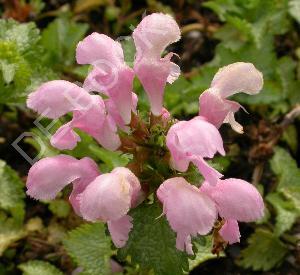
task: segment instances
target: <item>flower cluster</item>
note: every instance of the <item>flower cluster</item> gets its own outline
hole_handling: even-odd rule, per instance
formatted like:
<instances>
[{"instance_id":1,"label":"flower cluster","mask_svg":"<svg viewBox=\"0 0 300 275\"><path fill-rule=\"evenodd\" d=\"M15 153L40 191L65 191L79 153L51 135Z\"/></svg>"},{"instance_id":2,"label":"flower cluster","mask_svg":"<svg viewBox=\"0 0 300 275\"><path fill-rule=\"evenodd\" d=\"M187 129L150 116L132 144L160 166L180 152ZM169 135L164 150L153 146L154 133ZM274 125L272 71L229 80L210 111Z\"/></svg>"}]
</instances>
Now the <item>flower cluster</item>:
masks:
<instances>
[{"instance_id":1,"label":"flower cluster","mask_svg":"<svg viewBox=\"0 0 300 275\"><path fill-rule=\"evenodd\" d=\"M69 113L73 114L72 120L60 127L51 139L51 145L61 150L73 150L81 138L73 129L78 129L92 136L100 145L109 150L119 150L133 155L132 161L125 167L117 167L109 173L101 174L97 165L93 160L87 157L79 159L63 154L42 159L33 165L29 172L27 182L27 194L35 199L44 200L51 200L67 185L72 183L73 189L69 198L75 212L86 220L106 222L115 247L121 247L125 245L133 225L129 211L143 203L147 203L151 194L162 204L162 211L172 228L177 234L176 248L193 255L191 238L198 234L203 235L208 234L219 223L218 235L225 244L239 242L240 235L237 221L248 222L262 218L264 206L262 198L256 188L246 181L232 178L226 179L206 161L218 153L225 155L222 138L218 130L222 123L229 123L236 132L243 133L243 127L235 121L234 114L242 106L226 98L238 92L256 94L261 90L263 83L262 75L252 64L240 62L229 65L219 70L212 80L211 87L202 93L199 99L200 114L189 121L175 121L163 106L163 94L167 82L171 83L177 79L180 73L179 67L171 61L172 53L160 57L167 46L180 39L180 29L172 16L155 13L145 17L135 29L132 36L136 47L136 55L133 68L126 64L120 43L102 34L92 33L77 45L76 57L78 64L90 64L92 68L82 87L64 80L49 81L28 96L27 106L47 118L56 119ZM139 79L150 101L151 111L147 120L141 118L137 110L137 96L133 91L133 81L135 76ZM203 183L200 176L198 186L188 183L186 175L193 166L203 177ZM149 172L149 165L155 168Z\"/></svg>"}]
</instances>

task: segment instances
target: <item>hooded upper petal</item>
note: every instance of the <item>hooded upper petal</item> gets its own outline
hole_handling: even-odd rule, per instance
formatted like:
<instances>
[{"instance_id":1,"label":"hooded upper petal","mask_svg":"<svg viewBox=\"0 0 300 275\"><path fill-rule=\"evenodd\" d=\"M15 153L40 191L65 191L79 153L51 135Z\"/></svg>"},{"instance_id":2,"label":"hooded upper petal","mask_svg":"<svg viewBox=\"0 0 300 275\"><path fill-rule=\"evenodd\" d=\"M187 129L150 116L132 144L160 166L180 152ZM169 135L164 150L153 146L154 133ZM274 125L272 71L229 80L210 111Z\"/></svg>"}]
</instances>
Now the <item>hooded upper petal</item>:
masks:
<instances>
[{"instance_id":1,"label":"hooded upper petal","mask_svg":"<svg viewBox=\"0 0 300 275\"><path fill-rule=\"evenodd\" d=\"M55 119L60 117L72 111L79 110L84 110L88 109L91 103L91 99L89 94L85 90L74 84L70 82L62 80L55 80L47 82L42 85L34 92L29 95L27 101L27 106L42 115L49 118Z\"/></svg>"},{"instance_id":2,"label":"hooded upper petal","mask_svg":"<svg viewBox=\"0 0 300 275\"><path fill-rule=\"evenodd\" d=\"M258 93L262 89L263 83L263 78L262 73L257 70L252 63L237 62L224 67L219 70L214 77L210 88L203 93L201 95L199 99L199 115L204 117L218 128L224 123L229 123L234 130L239 133L243 133L243 127L234 119L234 113L238 111L241 105L233 101L226 99L228 97L239 92L242 92L253 95Z\"/></svg>"},{"instance_id":3,"label":"hooded upper petal","mask_svg":"<svg viewBox=\"0 0 300 275\"><path fill-rule=\"evenodd\" d=\"M196 117L189 121L181 121L173 125L169 130L166 139L167 146L171 153L171 165L176 169L183 172L187 170L190 161L192 161L198 168L205 178L213 184L215 184L218 178L222 177L222 175L206 163L203 158L211 158L218 152L223 155L225 154L223 146L223 142L220 134L214 125L211 124L202 117Z\"/></svg>"},{"instance_id":4,"label":"hooded upper petal","mask_svg":"<svg viewBox=\"0 0 300 275\"><path fill-rule=\"evenodd\" d=\"M77 128L91 135L101 144L106 148L110 150L115 150L119 147L120 143L116 128L110 127L106 127L108 123L104 123L107 118L105 107L103 100L98 96L88 94L85 90L74 84L67 81L59 80L55 81L51 81L44 84L36 91L28 96L27 106L49 118L57 118L69 112L73 112L73 119L69 122L59 128L55 134L51 138L51 144L55 147L61 150L74 148L80 140L80 137L72 129ZM109 136L111 141L107 141Z\"/></svg>"},{"instance_id":5,"label":"hooded upper petal","mask_svg":"<svg viewBox=\"0 0 300 275\"><path fill-rule=\"evenodd\" d=\"M191 156L192 155L211 158L218 152L223 155L225 154L222 138L219 132L214 125L211 124L201 117L196 117L188 121L181 121L173 125L170 129L167 135L167 145L170 150L172 155L176 155L178 154Z\"/></svg>"},{"instance_id":6,"label":"hooded upper petal","mask_svg":"<svg viewBox=\"0 0 300 275\"><path fill-rule=\"evenodd\" d=\"M120 43L115 41L106 35L94 32L88 36L78 43L76 51L76 59L79 64L91 64L103 69L103 71L108 72L113 67L108 65L110 63L114 66L121 66L124 61L123 51Z\"/></svg>"},{"instance_id":7,"label":"hooded upper petal","mask_svg":"<svg viewBox=\"0 0 300 275\"><path fill-rule=\"evenodd\" d=\"M230 219L224 222L226 223L222 226L222 227L219 232L223 239L229 243L230 244L240 242L240 238L241 236L240 234L238 222L235 220Z\"/></svg>"},{"instance_id":8,"label":"hooded upper petal","mask_svg":"<svg viewBox=\"0 0 300 275\"><path fill-rule=\"evenodd\" d=\"M59 149L73 149L80 140L79 136L73 131L74 127L87 133L97 140L104 148L114 151L120 146L120 139L117 133L117 129L114 122L110 120L105 111L105 106L103 100L98 96L94 95L90 95L92 101L88 109L83 111L74 111L73 115L73 119L68 123L59 128L56 133L52 136L51 141L52 145Z\"/></svg>"},{"instance_id":9,"label":"hooded upper petal","mask_svg":"<svg viewBox=\"0 0 300 275\"><path fill-rule=\"evenodd\" d=\"M189 184L184 178L177 177L166 180L162 183L157 191L157 195L159 199L163 204L163 212L166 216L172 229L177 233L177 248L181 250L186 250L189 254L193 254L191 247L191 236L195 236L198 234L207 234L211 229L215 221L217 212L216 210L215 203L206 195L194 186Z\"/></svg>"},{"instance_id":10,"label":"hooded upper petal","mask_svg":"<svg viewBox=\"0 0 300 275\"><path fill-rule=\"evenodd\" d=\"M83 160L78 160L70 156L64 155L59 155L57 156L44 158L37 162L30 168L26 184L27 190L27 194L32 197L36 199L45 200L53 199L65 186L76 180L83 180L85 181L88 177L87 184L89 181L89 175L85 174L89 171L94 171L93 175L98 172L96 164L91 160L87 161L88 157Z\"/></svg>"},{"instance_id":11,"label":"hooded upper petal","mask_svg":"<svg viewBox=\"0 0 300 275\"><path fill-rule=\"evenodd\" d=\"M251 95L256 94L262 89L263 83L263 76L261 72L256 69L252 63L237 62L232 64L231 64L221 68L216 74L212 80L211 87L218 90L221 97L225 98L239 92L243 92Z\"/></svg>"},{"instance_id":12,"label":"hooded upper petal","mask_svg":"<svg viewBox=\"0 0 300 275\"><path fill-rule=\"evenodd\" d=\"M106 114L106 108L103 99L96 95L90 95L88 92L76 85L67 81L59 80L55 81L51 81L44 84L36 91L30 94L27 101L27 106L49 118L57 118L69 112L73 112L73 119L69 122L59 128L55 134L51 138L51 144L55 147L61 150L69 149L70 150L74 148L80 140L80 137L72 129L77 128L89 134L93 137L105 148L111 150L116 150L120 145L120 141L115 124Z\"/></svg>"},{"instance_id":13,"label":"hooded upper petal","mask_svg":"<svg viewBox=\"0 0 300 275\"><path fill-rule=\"evenodd\" d=\"M178 66L170 61L172 53L168 54L164 58L160 58L162 53L168 45L177 41L180 39L180 30L175 20L169 15L158 13L154 13L143 18L143 19L136 28L133 33L133 37L136 48L136 57L134 67L135 72L142 84L148 96L151 106L151 110L154 115L160 115L162 111L164 89L167 81L171 83L179 76L180 71Z\"/></svg>"},{"instance_id":14,"label":"hooded upper petal","mask_svg":"<svg viewBox=\"0 0 300 275\"><path fill-rule=\"evenodd\" d=\"M116 168L110 173L104 174L99 176L91 183L88 186L81 195L80 210L85 219L91 221L99 220L106 221L112 221L117 220L126 215L133 203L133 202L140 190L140 185L138 180L134 174L127 168Z\"/></svg>"},{"instance_id":15,"label":"hooded upper petal","mask_svg":"<svg viewBox=\"0 0 300 275\"><path fill-rule=\"evenodd\" d=\"M103 34L93 33L78 44L76 52L77 62L80 64L92 64L94 67L85 81L84 86L88 90L101 92L109 96L113 100L115 105L124 121L125 125L129 123L131 118L131 111L135 111L135 107L132 101L132 94L134 73L132 69L125 64L122 47L119 42L115 41Z\"/></svg>"},{"instance_id":16,"label":"hooded upper petal","mask_svg":"<svg viewBox=\"0 0 300 275\"><path fill-rule=\"evenodd\" d=\"M208 195L216 204L218 209L219 215L227 220L232 219L244 222L254 221L262 217L264 213L264 205L263 200L260 194L256 188L252 185L244 180L231 178L230 179L220 180L215 187L206 182L200 187L200 190Z\"/></svg>"}]
</instances>

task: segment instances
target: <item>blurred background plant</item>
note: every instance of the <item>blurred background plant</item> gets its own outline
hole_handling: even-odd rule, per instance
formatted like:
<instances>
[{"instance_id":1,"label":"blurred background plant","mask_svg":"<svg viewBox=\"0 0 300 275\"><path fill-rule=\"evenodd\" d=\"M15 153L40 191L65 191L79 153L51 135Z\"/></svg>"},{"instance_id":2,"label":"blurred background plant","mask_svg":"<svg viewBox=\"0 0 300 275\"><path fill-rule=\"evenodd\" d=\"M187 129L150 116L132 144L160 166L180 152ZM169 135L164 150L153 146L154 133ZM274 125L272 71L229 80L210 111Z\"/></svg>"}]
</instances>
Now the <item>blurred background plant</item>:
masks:
<instances>
[{"instance_id":1,"label":"blurred background plant","mask_svg":"<svg viewBox=\"0 0 300 275\"><path fill-rule=\"evenodd\" d=\"M299 274L300 264L300 171L298 167L300 160L298 141L299 134L300 92L300 0L216 0L208 1L178 0L174 1L86 0L67 1L61 0L1 0L0 6L0 138L0 274L54 274L91 274L110 274L112 265L116 269L117 262L123 267L117 266L118 272L128 274L182 274L181 265L192 274ZM107 34L112 37L120 38L128 64L132 63L134 55L132 40L128 36L144 14L159 11L173 15L181 27L182 39L168 49L179 54L175 61L181 66L182 75L175 83L166 87L165 104L176 118L187 119L198 112L198 96L208 87L213 76L219 67L238 61L252 62L264 74L265 84L262 92L256 96L239 95L235 98L246 107L250 114L239 112L238 117L246 125L245 134L240 136L224 125L221 129L228 155L224 158L219 158L215 165L228 177L234 176L250 181L259 188L264 196L267 209L264 219L255 224L241 225L242 237L240 244L230 246L219 259L210 253L211 240L204 238L197 240L198 254L192 259L167 250L161 255L161 246L173 241L174 236L168 236L168 224L159 222L154 231L144 226L160 214L158 209L144 209L143 214L136 211L133 215L142 217L130 239L140 239L140 246L127 246L117 256L111 245L104 226L100 224L86 224L73 213L66 200L69 190L64 190L57 200L41 203L26 198L24 184L26 175L30 166L10 144L21 134L30 130L34 135L21 140L18 145L31 157L35 157L40 149L37 136L47 145L41 157L57 154L57 150L50 147L47 137L36 128L32 129L35 118L25 107L26 95L43 82L52 79L64 79L72 81L82 81L90 67L75 65L75 46L82 38L93 31ZM81 133L82 141L72 153L75 157L90 156L99 163L101 171L110 171L113 167L126 165L131 156L108 152L100 147L89 137ZM139 108L145 113L148 106L145 94L137 80L134 89L140 94ZM50 122L44 118L40 123L46 127ZM50 131L55 130L61 122L57 122Z\"/></svg>"}]
</instances>

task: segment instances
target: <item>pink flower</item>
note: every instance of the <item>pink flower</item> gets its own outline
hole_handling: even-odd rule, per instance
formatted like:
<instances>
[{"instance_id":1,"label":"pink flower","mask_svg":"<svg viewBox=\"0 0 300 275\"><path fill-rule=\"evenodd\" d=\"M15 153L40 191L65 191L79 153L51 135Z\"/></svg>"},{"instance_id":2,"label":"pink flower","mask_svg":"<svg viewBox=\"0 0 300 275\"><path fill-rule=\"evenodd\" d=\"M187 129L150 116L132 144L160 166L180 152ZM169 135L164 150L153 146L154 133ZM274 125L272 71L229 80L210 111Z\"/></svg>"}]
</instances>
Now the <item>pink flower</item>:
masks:
<instances>
[{"instance_id":1,"label":"pink flower","mask_svg":"<svg viewBox=\"0 0 300 275\"><path fill-rule=\"evenodd\" d=\"M159 199L163 204L163 211L171 227L177 234L176 245L177 249L184 251L185 250L189 254L193 254L191 239L191 237L198 235L196 234L206 235L212 228L217 216L217 210L214 201L204 193L194 186L189 184L184 178L177 177L166 180L162 183L157 191L157 195Z\"/></svg>"},{"instance_id":2,"label":"pink flower","mask_svg":"<svg viewBox=\"0 0 300 275\"><path fill-rule=\"evenodd\" d=\"M135 105L132 99L132 89L134 74L135 73L141 82L145 89L150 101L152 114L159 116L162 111L164 89L167 82L172 83L177 79L180 73L180 69L177 65L170 61L173 53L168 54L162 58L161 54L169 44L176 42L180 39L180 29L176 22L171 16L160 13L154 13L145 17L133 32L133 37L137 51L134 66L134 72L125 62L122 48L119 42L115 41L103 34L93 33L78 44L76 52L76 56L78 64L92 64L94 68L90 73L84 83L84 88L90 91L95 91L103 93L111 98L122 118L125 125L130 123L131 111L135 112Z\"/></svg>"},{"instance_id":3,"label":"pink flower","mask_svg":"<svg viewBox=\"0 0 300 275\"><path fill-rule=\"evenodd\" d=\"M133 33L133 38L137 51L134 66L134 71L141 82L148 96L151 106L151 110L154 115L160 115L162 111L164 89L167 82L172 83L177 79L180 73L180 69L177 65L170 61L173 53L169 53L165 57L161 57L162 53L168 45L177 41L180 39L180 29L176 22L171 16L160 13L154 13L145 17L136 28Z\"/></svg>"},{"instance_id":4,"label":"pink flower","mask_svg":"<svg viewBox=\"0 0 300 275\"><path fill-rule=\"evenodd\" d=\"M166 127L171 118L171 114L169 112L166 108L162 108L161 118L163 126Z\"/></svg>"},{"instance_id":5,"label":"pink flower","mask_svg":"<svg viewBox=\"0 0 300 275\"><path fill-rule=\"evenodd\" d=\"M141 194L141 187L138 179L128 168L119 167L114 169L111 173L104 174L99 176L92 182L89 185L81 195L80 204L80 210L83 216L83 218L89 221L101 221L108 222L108 226L114 243L118 248L124 246L128 238L128 235L132 227L132 218L127 215L130 208L134 207L140 202Z\"/></svg>"},{"instance_id":6,"label":"pink flower","mask_svg":"<svg viewBox=\"0 0 300 275\"><path fill-rule=\"evenodd\" d=\"M112 99L108 98L110 99L105 99L104 101L108 116L108 119L112 121L114 123L121 129L125 132L129 132L130 128L126 125L117 108L117 107ZM136 110L138 99L136 94L134 93L132 93L132 101L134 110Z\"/></svg>"},{"instance_id":7,"label":"pink flower","mask_svg":"<svg viewBox=\"0 0 300 275\"><path fill-rule=\"evenodd\" d=\"M126 64L124 60L123 51L120 43L103 34L93 33L79 43L76 50L76 56L78 64L91 64L94 68L88 76L84 84L84 88L90 91L94 91L101 92L110 97L123 120L123 124L128 124L131 119L131 111L135 112L136 105L133 100L132 90L134 74L133 70L128 66Z\"/></svg>"},{"instance_id":8,"label":"pink flower","mask_svg":"<svg viewBox=\"0 0 300 275\"><path fill-rule=\"evenodd\" d=\"M35 199L42 200L52 200L67 184L73 183L73 189L69 198L72 205L75 211L78 215L81 215L79 208L79 196L84 191L88 184L100 174L97 165L94 161L87 157L80 160L78 160L70 156L64 155L57 155L59 156L45 158L37 162L31 167L29 171L26 185L27 187L27 194Z\"/></svg>"},{"instance_id":9,"label":"pink flower","mask_svg":"<svg viewBox=\"0 0 300 275\"><path fill-rule=\"evenodd\" d=\"M229 220L226 220L224 225L222 227L219 232L223 239L230 244L237 243L235 242L240 242L240 237L241 237L237 220L231 219L227 219Z\"/></svg>"},{"instance_id":10,"label":"pink flower","mask_svg":"<svg viewBox=\"0 0 300 275\"><path fill-rule=\"evenodd\" d=\"M188 121L181 121L173 125L168 132L166 139L166 143L171 155L171 164L177 171L185 172L188 168L190 162L194 163L205 178L208 181L212 184L216 184L217 180L223 176L220 173L211 167L205 162L204 158L211 158L218 152L223 155L225 155L222 138L216 127L208 122L202 117L196 117Z\"/></svg>"},{"instance_id":11,"label":"pink flower","mask_svg":"<svg viewBox=\"0 0 300 275\"><path fill-rule=\"evenodd\" d=\"M228 100L226 98L239 92L243 92L252 95L259 93L263 85L263 75L250 63L237 62L224 67L219 70L212 80L211 87L200 96L199 101L200 110L199 114L204 117L218 128L220 127L222 123L229 123L234 130L239 133L243 133L243 127L234 119L234 113L240 109L241 105L236 102Z\"/></svg>"},{"instance_id":12,"label":"pink flower","mask_svg":"<svg viewBox=\"0 0 300 275\"><path fill-rule=\"evenodd\" d=\"M219 180L216 186L213 186L207 182L204 182L200 188L200 191L207 195L215 202L219 216L227 221L220 231L222 237L231 244L239 241L240 237L239 229L237 221L246 222L254 221L261 218L264 212L264 205L262 197L255 187L246 181L239 179L232 178L224 180Z\"/></svg>"},{"instance_id":13,"label":"pink flower","mask_svg":"<svg viewBox=\"0 0 300 275\"><path fill-rule=\"evenodd\" d=\"M69 122L60 127L51 139L51 144L58 149L73 149L76 145L80 138L73 129L77 128L89 134L93 137L105 148L111 150L115 150L120 146L120 142L115 121L111 119L107 116L104 102L101 97L95 95L91 95L81 87L67 81L61 80L56 80L45 83L34 92L29 95L27 102L27 106L44 116L49 118L56 119L70 112L73 112L73 119Z\"/></svg>"}]
</instances>

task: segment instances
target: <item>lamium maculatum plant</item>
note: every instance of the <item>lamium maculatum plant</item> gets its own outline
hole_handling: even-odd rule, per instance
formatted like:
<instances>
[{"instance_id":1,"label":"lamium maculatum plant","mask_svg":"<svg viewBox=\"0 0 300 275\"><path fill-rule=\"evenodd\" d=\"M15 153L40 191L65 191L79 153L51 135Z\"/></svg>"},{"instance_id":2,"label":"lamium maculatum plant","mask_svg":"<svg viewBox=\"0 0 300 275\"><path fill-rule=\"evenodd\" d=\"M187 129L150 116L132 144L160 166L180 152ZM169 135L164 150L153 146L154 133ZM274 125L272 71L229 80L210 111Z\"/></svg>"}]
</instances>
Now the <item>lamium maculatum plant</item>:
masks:
<instances>
[{"instance_id":1,"label":"lamium maculatum plant","mask_svg":"<svg viewBox=\"0 0 300 275\"><path fill-rule=\"evenodd\" d=\"M155 203L162 207L157 219L166 219L170 227L176 234L176 248L188 254L194 254L193 245L193 238L199 235L213 234L214 243L213 252L218 253L228 244L232 244L241 241L238 222L249 222L257 220L263 216L264 208L263 199L256 188L244 180L233 178L227 179L207 162L217 154L226 155L218 128L224 123L229 123L235 132L242 133L244 128L235 120L234 114L243 106L226 98L241 91L251 95L259 93L263 85L263 75L250 63L237 62L221 68L213 78L210 88L203 92L199 99L199 114L190 120L178 121L163 106L163 97L166 84L175 81L181 73L179 67L171 61L173 52L161 57L166 47L180 39L180 28L171 16L159 13L154 13L143 18L132 34L136 49L136 54L133 69L126 64L120 43L103 34L93 33L81 41L77 46L76 57L78 64L90 64L92 68L82 87L64 80L56 80L45 83L28 97L27 106L38 113L50 119L57 119L71 112L73 115L71 121L61 126L51 138L51 145L61 150L73 150L80 141L80 136L73 130L78 129L90 135L105 149L131 154L132 158L126 167L118 167L107 173L100 173L97 163L87 156L81 159L62 154L57 156L44 158L34 164L29 171L27 182L27 194L37 200L52 200L68 183L73 185L69 200L76 214L91 222L99 221L107 224L113 243L117 248L125 247L135 224L132 209ZM133 90L133 81L135 77L139 80L148 96L151 108L147 118L141 116L137 108L138 97ZM197 184L189 182L188 173L192 168L200 173Z\"/></svg>"}]
</instances>

